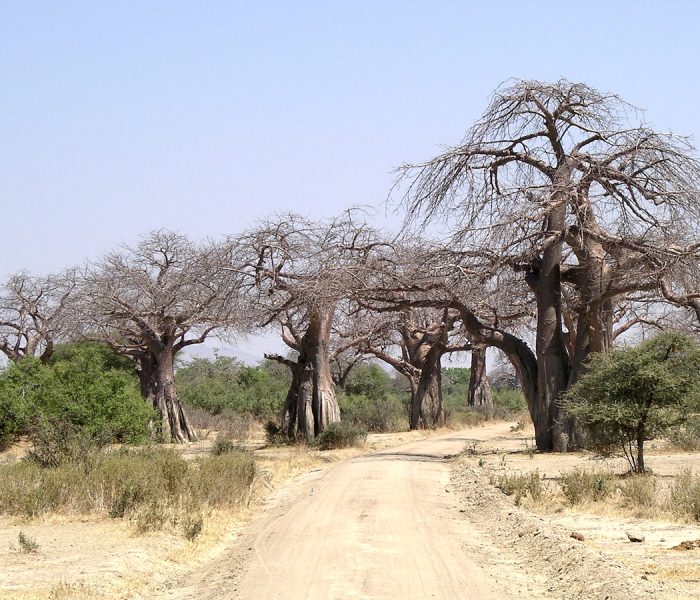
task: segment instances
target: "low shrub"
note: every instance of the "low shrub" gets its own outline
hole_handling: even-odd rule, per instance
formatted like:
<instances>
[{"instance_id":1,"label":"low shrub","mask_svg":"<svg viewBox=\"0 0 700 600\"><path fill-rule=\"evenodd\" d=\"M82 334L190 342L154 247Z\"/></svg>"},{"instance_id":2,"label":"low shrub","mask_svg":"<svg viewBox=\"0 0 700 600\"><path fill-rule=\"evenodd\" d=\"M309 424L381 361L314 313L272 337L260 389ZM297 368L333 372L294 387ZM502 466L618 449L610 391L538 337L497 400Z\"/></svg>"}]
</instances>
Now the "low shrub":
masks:
<instances>
[{"instance_id":1,"label":"low shrub","mask_svg":"<svg viewBox=\"0 0 700 600\"><path fill-rule=\"evenodd\" d=\"M528 497L537 503L544 497L546 490L538 471L535 471L523 474L501 474L495 481L495 486L508 496L514 495L516 503L518 505L523 497Z\"/></svg>"},{"instance_id":2,"label":"low shrub","mask_svg":"<svg viewBox=\"0 0 700 600\"><path fill-rule=\"evenodd\" d=\"M510 420L523 417L525 415L529 418L527 403L524 394L520 390L512 388L492 388L492 393L494 408L493 418L501 420Z\"/></svg>"},{"instance_id":3,"label":"low shrub","mask_svg":"<svg viewBox=\"0 0 700 600\"><path fill-rule=\"evenodd\" d=\"M245 413L238 413L230 409L223 409L221 412L214 414L205 409L192 406L185 406L190 424L196 429L203 432L204 437L208 437L210 432L215 432L239 443L247 441L251 436L257 421L252 415Z\"/></svg>"},{"instance_id":4,"label":"low shrub","mask_svg":"<svg viewBox=\"0 0 700 600\"><path fill-rule=\"evenodd\" d=\"M224 454L187 461L173 450L148 448L139 450L124 450L100 453L93 467L88 471L74 463L64 463L54 468L43 468L34 462L26 461L0 466L0 513L32 517L51 512L82 514L94 513L107 515L113 518L130 518L139 531L148 531L162 527L167 523L176 524L181 523L185 514L198 514L206 508L219 508L237 506L247 501L255 473L255 465L252 454L236 449Z\"/></svg>"},{"instance_id":5,"label":"low shrub","mask_svg":"<svg viewBox=\"0 0 700 600\"><path fill-rule=\"evenodd\" d=\"M202 533L204 525L204 520L201 514L195 515L187 515L182 522L182 529L184 537L189 541L192 542Z\"/></svg>"},{"instance_id":6,"label":"low shrub","mask_svg":"<svg viewBox=\"0 0 700 600\"><path fill-rule=\"evenodd\" d=\"M689 452L695 452L700 450L700 417L695 416L684 425L675 427L668 431L667 438L673 448Z\"/></svg>"},{"instance_id":7,"label":"low shrub","mask_svg":"<svg viewBox=\"0 0 700 600\"><path fill-rule=\"evenodd\" d=\"M466 428L475 427L488 420L488 415L483 411L476 409L462 406L456 407L451 407L445 406L445 423L447 427L456 428Z\"/></svg>"},{"instance_id":8,"label":"low shrub","mask_svg":"<svg viewBox=\"0 0 700 600\"><path fill-rule=\"evenodd\" d=\"M267 444L276 446L279 445L286 445L292 443L292 441L285 433L283 429L273 421L268 421L264 426Z\"/></svg>"},{"instance_id":9,"label":"low shrub","mask_svg":"<svg viewBox=\"0 0 700 600\"><path fill-rule=\"evenodd\" d=\"M347 423L341 422L337 422L331 424L315 438L315 443L320 450L325 450L336 449L360 446L364 444L367 436L367 430L361 427Z\"/></svg>"},{"instance_id":10,"label":"low shrub","mask_svg":"<svg viewBox=\"0 0 700 600\"><path fill-rule=\"evenodd\" d=\"M211 454L216 456L231 452L238 449L238 446L228 437L219 434L214 442L211 450Z\"/></svg>"},{"instance_id":11,"label":"low shrub","mask_svg":"<svg viewBox=\"0 0 700 600\"><path fill-rule=\"evenodd\" d=\"M650 512L657 504L658 487L656 479L650 475L639 474L635 475L631 475L622 481L619 487L623 505L632 507L642 512Z\"/></svg>"},{"instance_id":12,"label":"low shrub","mask_svg":"<svg viewBox=\"0 0 700 600\"><path fill-rule=\"evenodd\" d=\"M615 478L612 473L603 471L590 471L583 469L577 468L570 472L562 473L559 482L562 492L564 496L570 505L575 505L590 501L597 502L611 495L615 490Z\"/></svg>"},{"instance_id":13,"label":"low shrub","mask_svg":"<svg viewBox=\"0 0 700 600\"><path fill-rule=\"evenodd\" d=\"M101 448L107 445L112 438L110 432L105 430L94 432L82 430L68 420L48 416L36 420L29 430L29 437L32 443L32 447L27 454L28 459L45 468L54 468L69 463L82 466L85 470L89 470L93 467Z\"/></svg>"},{"instance_id":14,"label":"low shrub","mask_svg":"<svg viewBox=\"0 0 700 600\"><path fill-rule=\"evenodd\" d=\"M343 421L367 430L380 433L406 430L408 423L407 405L395 394L379 394L374 397L370 397L364 394L356 394L338 393L338 400Z\"/></svg>"},{"instance_id":15,"label":"low shrub","mask_svg":"<svg viewBox=\"0 0 700 600\"><path fill-rule=\"evenodd\" d=\"M25 553L35 553L38 551L39 545L35 540L20 530L18 537L18 541L20 552Z\"/></svg>"},{"instance_id":16,"label":"low shrub","mask_svg":"<svg viewBox=\"0 0 700 600\"><path fill-rule=\"evenodd\" d=\"M670 494L670 510L680 518L689 520L695 522L700 522L700 476L693 474L692 470L687 469L680 473L671 487Z\"/></svg>"}]
</instances>

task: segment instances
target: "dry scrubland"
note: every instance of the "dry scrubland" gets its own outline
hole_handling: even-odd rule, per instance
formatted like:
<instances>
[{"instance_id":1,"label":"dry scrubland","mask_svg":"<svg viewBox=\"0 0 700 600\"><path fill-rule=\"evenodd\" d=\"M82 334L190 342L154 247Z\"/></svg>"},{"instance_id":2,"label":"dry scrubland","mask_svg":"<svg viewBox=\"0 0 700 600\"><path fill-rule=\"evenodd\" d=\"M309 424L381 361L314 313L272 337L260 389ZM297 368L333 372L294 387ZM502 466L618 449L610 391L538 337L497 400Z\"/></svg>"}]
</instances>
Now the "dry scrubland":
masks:
<instances>
[{"instance_id":1,"label":"dry scrubland","mask_svg":"<svg viewBox=\"0 0 700 600\"><path fill-rule=\"evenodd\" d=\"M370 435L363 449L349 448L322 452L299 445L266 446L262 427L241 428L226 432L240 442L233 445L210 430L200 430L202 440L185 446L171 445L141 449L112 449L109 453L88 452L77 462L45 470L33 463L19 460L30 448L25 441L0 454L0 569L0 599L81 599L150 597L150 590L221 555L254 514L264 499L290 479L303 473L317 472L367 449L378 449L430 434L413 432Z\"/></svg>"},{"instance_id":2,"label":"dry scrubland","mask_svg":"<svg viewBox=\"0 0 700 600\"><path fill-rule=\"evenodd\" d=\"M623 458L601 458L589 453L539 454L532 451L532 430L519 424L503 434L489 439L470 441L453 472L453 484L467 499L464 516L488 535L493 548L499 548L527 570L534 581L540 580L555 597L582 598L628 597L636 592L642 597L700 598L700 451L684 451L664 440L649 445L648 466L653 472L647 475L629 475L629 466ZM644 542L631 542L628 535L644 537ZM616 586L612 583L616 578L624 582Z\"/></svg>"},{"instance_id":3,"label":"dry scrubland","mask_svg":"<svg viewBox=\"0 0 700 600\"><path fill-rule=\"evenodd\" d=\"M231 570L241 569L246 557L235 558L236 541L254 516L266 512L274 497L287 494L307 476L318 477L337 463L369 450L379 450L437 434L433 432L370 434L364 447L322 452L300 446L265 446L262 429L234 448L204 430L204 440L187 446L113 451L105 455L87 455L82 462L46 470L16 460L27 448L21 445L4 453L0 494L0 599L145 598L185 580L219 559L232 560ZM600 459L586 453L540 454L533 451L530 427L493 422L466 430L464 453L448 460L452 468L451 490L456 503L452 514L479 547L474 560L486 571L540 597L562 598L647 597L686 598L700 596L700 452L679 451L664 441L649 447L648 463L653 475L626 477L627 465L622 459ZM644 543L631 543L625 533L644 536ZM584 541L569 537L573 531Z\"/></svg>"}]
</instances>

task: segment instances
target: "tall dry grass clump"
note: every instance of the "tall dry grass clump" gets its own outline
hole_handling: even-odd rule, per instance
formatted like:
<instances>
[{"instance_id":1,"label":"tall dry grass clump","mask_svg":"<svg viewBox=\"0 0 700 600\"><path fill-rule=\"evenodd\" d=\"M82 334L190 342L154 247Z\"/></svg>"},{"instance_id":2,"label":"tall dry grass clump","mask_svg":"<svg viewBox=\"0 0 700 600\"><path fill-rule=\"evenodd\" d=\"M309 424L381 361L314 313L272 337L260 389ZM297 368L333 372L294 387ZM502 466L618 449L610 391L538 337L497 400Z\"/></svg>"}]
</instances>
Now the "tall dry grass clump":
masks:
<instances>
[{"instance_id":1,"label":"tall dry grass clump","mask_svg":"<svg viewBox=\"0 0 700 600\"><path fill-rule=\"evenodd\" d=\"M68 462L53 468L45 468L32 461L22 461L0 467L0 513L33 517L49 513L80 514L100 514L114 518L126 518L133 521L140 531L160 529L168 524L183 528L186 533L201 530L198 519L209 510L236 507L248 501L256 470L252 453L234 449L223 454L187 461L173 450L156 448L96 453L87 468L85 462Z\"/></svg>"}]
</instances>

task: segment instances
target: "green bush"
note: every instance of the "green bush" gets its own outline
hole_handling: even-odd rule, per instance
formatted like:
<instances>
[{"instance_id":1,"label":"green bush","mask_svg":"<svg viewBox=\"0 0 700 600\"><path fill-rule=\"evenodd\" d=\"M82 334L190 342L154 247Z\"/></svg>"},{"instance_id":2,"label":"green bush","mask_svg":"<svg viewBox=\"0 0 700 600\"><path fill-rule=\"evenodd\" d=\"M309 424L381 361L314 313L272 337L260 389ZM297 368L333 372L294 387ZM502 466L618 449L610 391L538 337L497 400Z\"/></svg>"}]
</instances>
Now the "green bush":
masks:
<instances>
[{"instance_id":1,"label":"green bush","mask_svg":"<svg viewBox=\"0 0 700 600\"><path fill-rule=\"evenodd\" d=\"M633 348L616 349L611 352L593 355L589 361L587 373L567 392L564 403L567 413L587 425L593 446L607 448L614 444L621 448L629 462L633 472L644 472L644 443L684 423L697 412L700 405L700 347L691 337L677 332L665 332Z\"/></svg>"},{"instance_id":2,"label":"green bush","mask_svg":"<svg viewBox=\"0 0 700 600\"><path fill-rule=\"evenodd\" d=\"M522 391L514 388L492 388L492 393L494 405L494 418L508 420L521 416L528 411L527 401Z\"/></svg>"},{"instance_id":3,"label":"green bush","mask_svg":"<svg viewBox=\"0 0 700 600\"><path fill-rule=\"evenodd\" d=\"M238 448L231 438L224 435L218 435L212 446L211 454L216 456L231 452L238 449Z\"/></svg>"},{"instance_id":4,"label":"green bush","mask_svg":"<svg viewBox=\"0 0 700 600\"><path fill-rule=\"evenodd\" d=\"M66 423L88 438L133 443L144 441L148 436L148 424L155 412L141 398L138 381L133 371L112 367L114 360L103 349L92 344L76 345L64 352L58 352L58 356L47 365L29 357L0 371L0 443L10 443L19 435L45 431L47 424Z\"/></svg>"},{"instance_id":5,"label":"green bush","mask_svg":"<svg viewBox=\"0 0 700 600\"><path fill-rule=\"evenodd\" d=\"M407 399L402 399L401 395L394 391L394 379L377 364L362 364L355 367L348 377L343 390L338 390L337 395L343 421L374 432L384 432L406 430L408 423L408 414Z\"/></svg>"},{"instance_id":6,"label":"green bush","mask_svg":"<svg viewBox=\"0 0 700 600\"><path fill-rule=\"evenodd\" d=\"M320 450L325 450L345 448L359 446L363 445L367 436L367 430L361 427L346 423L341 422L337 422L331 424L315 438L315 443Z\"/></svg>"},{"instance_id":7,"label":"green bush","mask_svg":"<svg viewBox=\"0 0 700 600\"><path fill-rule=\"evenodd\" d=\"M278 365L269 361L263 361L259 366L249 367L231 357L217 357L213 360L197 358L176 370L176 384L180 401L187 406L203 409L213 415L221 414L226 412L247 415L260 419L272 419L280 413L290 384L290 376L286 368L280 369Z\"/></svg>"},{"instance_id":8,"label":"green bush","mask_svg":"<svg viewBox=\"0 0 700 600\"><path fill-rule=\"evenodd\" d=\"M343 421L359 427L363 427L372 432L388 432L406 430L408 423L406 403L401 401L397 395L393 393L369 397L363 394L353 394L338 392L338 400Z\"/></svg>"}]
</instances>

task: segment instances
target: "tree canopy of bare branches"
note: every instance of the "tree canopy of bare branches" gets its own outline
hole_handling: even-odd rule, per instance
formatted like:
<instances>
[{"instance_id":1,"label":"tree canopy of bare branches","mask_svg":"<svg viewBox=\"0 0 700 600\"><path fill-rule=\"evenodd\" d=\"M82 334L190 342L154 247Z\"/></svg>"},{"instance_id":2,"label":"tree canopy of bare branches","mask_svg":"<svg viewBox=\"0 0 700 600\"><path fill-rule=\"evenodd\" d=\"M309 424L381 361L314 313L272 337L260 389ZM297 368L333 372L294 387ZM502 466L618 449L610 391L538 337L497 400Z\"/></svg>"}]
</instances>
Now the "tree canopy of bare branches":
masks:
<instances>
[{"instance_id":1,"label":"tree canopy of bare branches","mask_svg":"<svg viewBox=\"0 0 700 600\"><path fill-rule=\"evenodd\" d=\"M118 352L132 357L136 363L141 380L142 393L150 399L161 416L163 439L180 442L193 440L195 434L177 397L174 381L174 359L178 352L189 346L202 343L211 335L225 336L231 332L244 331L248 323L240 294L239 275L232 269L224 247L213 244L196 244L183 235L166 231L156 231L146 236L135 246L111 253L86 269L81 285L82 302L79 309L84 317L84 329L87 336L103 340Z\"/></svg>"},{"instance_id":2,"label":"tree canopy of bare branches","mask_svg":"<svg viewBox=\"0 0 700 600\"><path fill-rule=\"evenodd\" d=\"M404 197L411 221L443 217L455 228L454 246L463 252L461 270L494 274L510 269L522 275L534 298L536 321L534 362L529 358L524 362L506 350L522 377L536 429L537 446L542 450L563 449L575 431L560 411L559 395L579 376L589 353L608 350L613 340L612 319L615 303L630 293L658 289L662 274L677 257L697 251L700 208L700 166L687 139L655 131L636 119L638 112L615 95L603 94L586 85L561 80L552 84L531 81L512 81L497 90L483 117L469 130L461 144L422 164L404 165L399 183L409 182ZM569 324L573 344L567 344L563 311L565 286L570 287L569 303L575 314Z\"/></svg>"},{"instance_id":3,"label":"tree canopy of bare branches","mask_svg":"<svg viewBox=\"0 0 700 600\"><path fill-rule=\"evenodd\" d=\"M63 273L42 278L31 276L26 273L18 273L10 277L0 293L0 349L11 361L16 362L26 356L34 356L47 363L53 352L55 344L68 334L70 326L67 316L69 304L74 299L75 281L75 272L70 270Z\"/></svg>"},{"instance_id":4,"label":"tree canopy of bare branches","mask_svg":"<svg viewBox=\"0 0 700 600\"><path fill-rule=\"evenodd\" d=\"M251 300L258 313L258 321L263 327L275 326L280 328L283 341L293 351L294 359L273 355L266 356L288 366L292 372L292 382L283 412L283 427L291 438L311 439L341 417L335 394L330 366L331 335L339 303L348 295L348 289L352 286L358 264L383 244L375 233L349 212L341 218L328 222L315 222L293 214L271 219L232 241L246 257L242 271ZM353 345L351 340L335 344L334 353L339 354L344 348Z\"/></svg>"}]
</instances>

